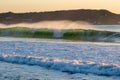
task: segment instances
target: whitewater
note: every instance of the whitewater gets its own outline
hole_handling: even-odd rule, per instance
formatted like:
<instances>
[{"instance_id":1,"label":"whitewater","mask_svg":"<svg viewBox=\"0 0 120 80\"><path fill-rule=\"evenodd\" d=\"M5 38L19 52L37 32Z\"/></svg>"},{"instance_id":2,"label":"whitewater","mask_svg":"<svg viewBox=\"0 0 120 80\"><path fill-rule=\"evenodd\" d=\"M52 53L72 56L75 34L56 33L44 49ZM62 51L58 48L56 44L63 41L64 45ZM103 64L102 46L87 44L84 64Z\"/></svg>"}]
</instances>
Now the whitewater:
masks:
<instances>
[{"instance_id":1,"label":"whitewater","mask_svg":"<svg viewBox=\"0 0 120 80\"><path fill-rule=\"evenodd\" d=\"M37 66L37 69L41 68L58 71L58 74L63 74L76 75L74 74L84 75L88 74L103 78L102 80L106 80L108 79L102 77L105 76L109 79L107 80L119 80L120 78L120 44L118 43L109 43L83 42L75 42L60 40L52 40L38 39L12 38L5 38L1 37L0 40L0 68L2 64L18 65L22 66L24 65L29 66L28 68L32 66ZM93 80L101 80L101 79L96 78L94 79L90 79ZM4 77L0 75L0 79ZM35 72L34 71L34 67L33 69L33 73L37 73ZM2 74L1 69L0 70L0 74ZM11 79L7 79L5 80L9 80ZM5 70L7 69L2 69ZM15 71L14 74L16 73ZM109 77L106 76L111 76Z\"/></svg>"}]
</instances>

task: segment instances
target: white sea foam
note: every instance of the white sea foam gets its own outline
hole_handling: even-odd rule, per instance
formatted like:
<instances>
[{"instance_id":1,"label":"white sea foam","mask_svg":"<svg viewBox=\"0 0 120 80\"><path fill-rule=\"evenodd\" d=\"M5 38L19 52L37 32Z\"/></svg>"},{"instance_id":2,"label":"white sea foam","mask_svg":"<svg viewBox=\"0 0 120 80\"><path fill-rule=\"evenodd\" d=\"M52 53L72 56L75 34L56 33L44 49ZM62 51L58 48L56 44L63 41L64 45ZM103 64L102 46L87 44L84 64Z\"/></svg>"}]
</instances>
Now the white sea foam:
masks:
<instances>
[{"instance_id":1,"label":"white sea foam","mask_svg":"<svg viewBox=\"0 0 120 80\"><path fill-rule=\"evenodd\" d=\"M100 63L98 64L94 62L86 61L85 62L80 60L70 60L64 59L54 58L44 57L40 56L42 57L28 56L21 55L5 54L1 54L0 57L0 61L3 61L12 63L23 64L32 65L36 65L51 69L59 70L63 72L74 73L90 73L100 75L115 76L120 76L120 66L116 64L117 65L113 64L115 65L104 64L106 63Z\"/></svg>"}]
</instances>

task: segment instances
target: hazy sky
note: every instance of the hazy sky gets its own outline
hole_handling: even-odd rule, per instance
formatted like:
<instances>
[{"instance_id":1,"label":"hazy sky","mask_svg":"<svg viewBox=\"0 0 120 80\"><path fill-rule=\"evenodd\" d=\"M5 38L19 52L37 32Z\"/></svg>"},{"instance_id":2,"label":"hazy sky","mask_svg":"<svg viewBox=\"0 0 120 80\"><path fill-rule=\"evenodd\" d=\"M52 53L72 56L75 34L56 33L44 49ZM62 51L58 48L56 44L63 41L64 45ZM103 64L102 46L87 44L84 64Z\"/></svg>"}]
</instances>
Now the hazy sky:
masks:
<instances>
[{"instance_id":1,"label":"hazy sky","mask_svg":"<svg viewBox=\"0 0 120 80\"><path fill-rule=\"evenodd\" d=\"M0 0L0 13L2 12L6 12L10 11L15 12L33 12L38 11L36 12L45 11L50 11L61 10L76 9L106 9L111 11L115 13L119 13L120 15L120 0Z\"/></svg>"}]
</instances>

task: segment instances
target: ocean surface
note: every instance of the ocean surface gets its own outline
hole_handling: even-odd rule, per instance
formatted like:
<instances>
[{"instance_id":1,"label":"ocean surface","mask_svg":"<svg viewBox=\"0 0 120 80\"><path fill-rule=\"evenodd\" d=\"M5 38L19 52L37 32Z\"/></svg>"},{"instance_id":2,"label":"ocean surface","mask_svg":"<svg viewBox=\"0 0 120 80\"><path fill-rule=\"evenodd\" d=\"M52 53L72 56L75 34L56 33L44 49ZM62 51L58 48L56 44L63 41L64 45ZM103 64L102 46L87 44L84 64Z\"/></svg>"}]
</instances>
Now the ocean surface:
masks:
<instances>
[{"instance_id":1,"label":"ocean surface","mask_svg":"<svg viewBox=\"0 0 120 80\"><path fill-rule=\"evenodd\" d=\"M120 25L93 25L93 28L97 29L96 30L109 31L116 32L120 32Z\"/></svg>"},{"instance_id":2,"label":"ocean surface","mask_svg":"<svg viewBox=\"0 0 120 80\"><path fill-rule=\"evenodd\" d=\"M62 40L44 39L21 38L20 38L0 37L0 80L120 80L120 43L114 43L88 42L75 42Z\"/></svg>"}]
</instances>

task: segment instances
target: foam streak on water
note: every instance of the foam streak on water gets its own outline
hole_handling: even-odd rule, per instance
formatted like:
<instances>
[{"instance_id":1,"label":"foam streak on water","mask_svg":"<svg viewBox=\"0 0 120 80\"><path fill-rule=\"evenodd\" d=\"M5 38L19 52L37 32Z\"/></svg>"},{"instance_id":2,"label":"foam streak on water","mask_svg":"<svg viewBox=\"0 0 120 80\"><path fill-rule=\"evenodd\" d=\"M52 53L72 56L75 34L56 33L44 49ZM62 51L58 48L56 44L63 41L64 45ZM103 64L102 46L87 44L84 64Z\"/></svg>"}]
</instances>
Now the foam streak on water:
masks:
<instances>
[{"instance_id":1,"label":"foam streak on water","mask_svg":"<svg viewBox=\"0 0 120 80\"><path fill-rule=\"evenodd\" d=\"M56 58L42 57L25 56L15 55L1 54L3 55L0 55L0 61L11 62L9 63L25 64L32 65L36 65L51 69L59 70L63 72L74 73L89 73L101 75L114 76L120 76L120 66L118 65L111 65L102 63L98 64L97 64L93 62L87 61L89 62L85 62L78 60L72 60L60 59Z\"/></svg>"}]
</instances>

